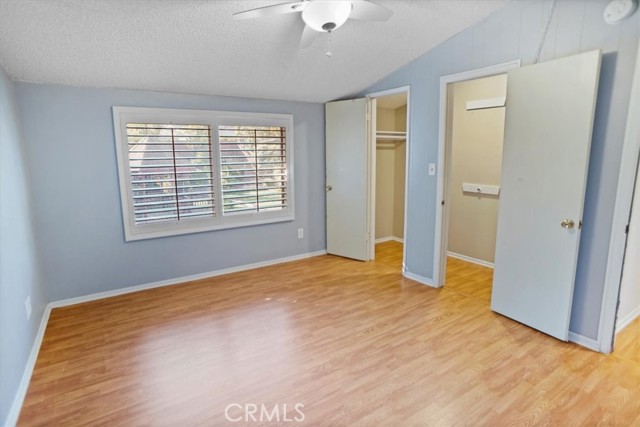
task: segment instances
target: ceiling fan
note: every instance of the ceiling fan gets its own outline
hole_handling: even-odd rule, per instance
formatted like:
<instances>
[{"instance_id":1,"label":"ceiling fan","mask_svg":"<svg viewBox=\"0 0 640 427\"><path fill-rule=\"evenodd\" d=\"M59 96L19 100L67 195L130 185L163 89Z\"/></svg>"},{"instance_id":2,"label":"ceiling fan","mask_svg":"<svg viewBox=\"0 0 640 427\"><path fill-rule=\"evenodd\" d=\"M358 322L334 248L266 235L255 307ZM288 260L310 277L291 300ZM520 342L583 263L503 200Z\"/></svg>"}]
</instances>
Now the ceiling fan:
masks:
<instances>
[{"instance_id":1,"label":"ceiling fan","mask_svg":"<svg viewBox=\"0 0 640 427\"><path fill-rule=\"evenodd\" d=\"M239 12L232 15L236 19L245 19L262 18L277 15L301 12L303 20L306 24L301 37L300 43L301 49L310 46L320 33L330 33L344 24L349 19L353 19L365 21L386 21L392 16L393 11L367 0L303 0L298 1L262 7Z\"/></svg>"}]
</instances>

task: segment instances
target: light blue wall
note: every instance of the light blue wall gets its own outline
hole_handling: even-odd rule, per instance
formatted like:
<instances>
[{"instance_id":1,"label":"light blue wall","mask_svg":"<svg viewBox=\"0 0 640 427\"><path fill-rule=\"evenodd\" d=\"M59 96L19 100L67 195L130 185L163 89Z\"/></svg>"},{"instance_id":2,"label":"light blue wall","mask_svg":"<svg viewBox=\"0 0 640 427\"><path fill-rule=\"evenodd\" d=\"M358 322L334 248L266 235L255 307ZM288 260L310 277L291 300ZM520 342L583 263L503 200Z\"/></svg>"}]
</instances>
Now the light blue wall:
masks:
<instances>
[{"instance_id":1,"label":"light blue wall","mask_svg":"<svg viewBox=\"0 0 640 427\"><path fill-rule=\"evenodd\" d=\"M604 52L590 163L584 221L570 330L593 339L597 337L615 194L633 69L640 27L640 11L618 26L604 24L602 13L609 0L558 0L540 61L544 61L599 48ZM551 1L521 0L511 2L485 20L455 36L371 87L364 94L406 85L411 85L411 155L409 168L407 226L406 242L408 249L407 268L414 273L432 279L433 271L436 201L436 178L427 175L427 163L438 163L439 81L440 76L479 68L518 59L525 65L532 63L540 40L546 17L551 8Z\"/></svg>"},{"instance_id":2,"label":"light blue wall","mask_svg":"<svg viewBox=\"0 0 640 427\"><path fill-rule=\"evenodd\" d=\"M26 365L43 314L47 299L41 284L32 221L29 182L24 156L24 147L15 98L14 86L0 65L0 276L0 423L4 424L13 401ZM33 309L30 319L27 321L24 302L30 295Z\"/></svg>"},{"instance_id":3,"label":"light blue wall","mask_svg":"<svg viewBox=\"0 0 640 427\"><path fill-rule=\"evenodd\" d=\"M36 229L38 233L43 272L51 299L57 300L195 274L325 249L324 158L324 108L322 104L301 103L125 90L83 88L17 83L16 87L32 173ZM284 113L294 113L294 149L296 221L131 242L125 242L120 202L111 106L153 107ZM297 228L305 228L305 239L297 239Z\"/></svg>"}]
</instances>

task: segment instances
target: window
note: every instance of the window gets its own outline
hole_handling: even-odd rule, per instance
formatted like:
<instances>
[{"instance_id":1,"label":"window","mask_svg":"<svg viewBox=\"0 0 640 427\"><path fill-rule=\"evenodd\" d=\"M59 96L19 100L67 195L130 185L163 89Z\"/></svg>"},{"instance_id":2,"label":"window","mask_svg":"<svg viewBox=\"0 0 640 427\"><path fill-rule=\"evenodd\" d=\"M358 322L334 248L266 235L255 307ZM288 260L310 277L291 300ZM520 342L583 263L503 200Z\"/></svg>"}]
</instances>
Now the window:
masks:
<instances>
[{"instance_id":1,"label":"window","mask_svg":"<svg viewBox=\"0 0 640 427\"><path fill-rule=\"evenodd\" d=\"M293 186L292 115L113 107L123 216L126 240L133 240L290 220L294 220Z\"/></svg>"},{"instance_id":2,"label":"window","mask_svg":"<svg viewBox=\"0 0 640 427\"><path fill-rule=\"evenodd\" d=\"M184 125L133 123L127 123L126 128L134 223L140 224L197 217L214 217L214 200L210 126L204 125Z\"/></svg>"},{"instance_id":3,"label":"window","mask_svg":"<svg viewBox=\"0 0 640 427\"><path fill-rule=\"evenodd\" d=\"M279 127L219 126L219 133L222 185L223 213L227 214L251 211L254 212L285 209L287 205L287 192L286 181L287 175L286 152L286 127Z\"/></svg>"}]
</instances>

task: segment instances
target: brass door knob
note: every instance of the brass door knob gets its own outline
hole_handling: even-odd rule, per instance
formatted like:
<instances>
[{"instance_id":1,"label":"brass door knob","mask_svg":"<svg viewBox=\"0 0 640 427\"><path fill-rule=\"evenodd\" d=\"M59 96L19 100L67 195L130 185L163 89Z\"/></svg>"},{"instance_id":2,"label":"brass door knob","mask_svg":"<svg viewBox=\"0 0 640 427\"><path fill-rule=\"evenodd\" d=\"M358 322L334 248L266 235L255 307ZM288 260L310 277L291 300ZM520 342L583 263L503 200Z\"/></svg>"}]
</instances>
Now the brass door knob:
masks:
<instances>
[{"instance_id":1,"label":"brass door knob","mask_svg":"<svg viewBox=\"0 0 640 427\"><path fill-rule=\"evenodd\" d=\"M573 229L575 224L573 220L569 219L566 219L561 222L561 227L565 228L566 229Z\"/></svg>"}]
</instances>

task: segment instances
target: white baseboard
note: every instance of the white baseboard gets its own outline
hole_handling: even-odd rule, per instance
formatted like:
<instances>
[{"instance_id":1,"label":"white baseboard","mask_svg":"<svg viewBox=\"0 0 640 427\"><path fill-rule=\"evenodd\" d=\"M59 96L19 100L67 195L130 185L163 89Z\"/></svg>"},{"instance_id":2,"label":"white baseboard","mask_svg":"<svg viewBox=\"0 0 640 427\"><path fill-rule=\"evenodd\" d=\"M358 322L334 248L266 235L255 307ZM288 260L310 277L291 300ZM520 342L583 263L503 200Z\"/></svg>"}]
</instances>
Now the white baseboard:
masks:
<instances>
[{"instance_id":1,"label":"white baseboard","mask_svg":"<svg viewBox=\"0 0 640 427\"><path fill-rule=\"evenodd\" d=\"M375 240L375 244L391 241L392 241L392 237L390 236L388 237L379 238Z\"/></svg>"},{"instance_id":2,"label":"white baseboard","mask_svg":"<svg viewBox=\"0 0 640 427\"><path fill-rule=\"evenodd\" d=\"M486 261L474 258L464 255L453 252L447 251L447 256L465 261L486 267L490 268L494 268L494 264Z\"/></svg>"},{"instance_id":3,"label":"white baseboard","mask_svg":"<svg viewBox=\"0 0 640 427\"><path fill-rule=\"evenodd\" d=\"M413 273L410 272L405 270L403 273L404 277L405 277L420 283L434 288L435 288L439 287L435 285L432 279Z\"/></svg>"},{"instance_id":4,"label":"white baseboard","mask_svg":"<svg viewBox=\"0 0 640 427\"><path fill-rule=\"evenodd\" d=\"M622 318L618 319L616 323L616 328L615 333L617 334L630 324L637 318L640 317L640 306L639 306L628 314Z\"/></svg>"},{"instance_id":5,"label":"white baseboard","mask_svg":"<svg viewBox=\"0 0 640 427\"><path fill-rule=\"evenodd\" d=\"M385 237L377 239L375 241L376 244L391 241L395 241L400 243L404 243L404 239L394 236L387 236L389 237Z\"/></svg>"},{"instance_id":6,"label":"white baseboard","mask_svg":"<svg viewBox=\"0 0 640 427\"><path fill-rule=\"evenodd\" d=\"M264 267L287 262L295 261L317 256L326 255L326 250L323 250L286 257L249 264L198 274L180 277L144 284L103 292L78 297L55 301L50 304L51 308L56 308L97 300L144 290L167 286L209 278L222 275Z\"/></svg>"},{"instance_id":7,"label":"white baseboard","mask_svg":"<svg viewBox=\"0 0 640 427\"><path fill-rule=\"evenodd\" d=\"M26 395L42 341L51 311L51 307L50 304L45 307L37 333L18 388L16 392L11 406L3 425L5 427L15 427Z\"/></svg>"},{"instance_id":8,"label":"white baseboard","mask_svg":"<svg viewBox=\"0 0 640 427\"><path fill-rule=\"evenodd\" d=\"M569 341L600 353L600 347L598 341L584 336L573 332L569 331L568 337Z\"/></svg>"}]
</instances>

